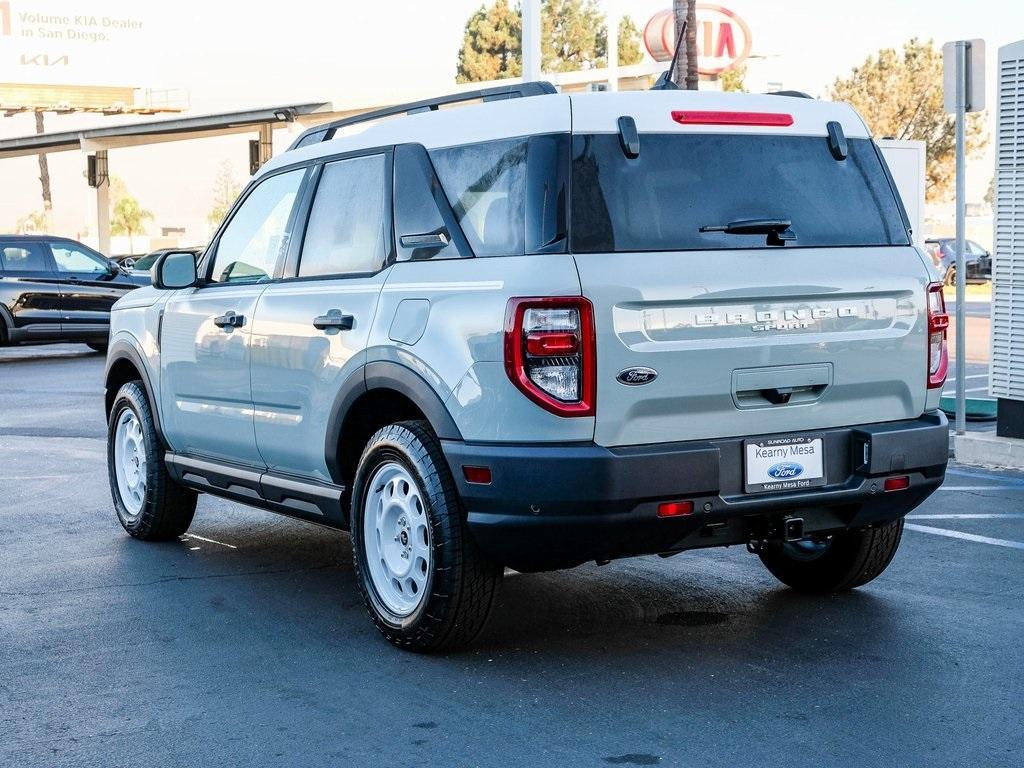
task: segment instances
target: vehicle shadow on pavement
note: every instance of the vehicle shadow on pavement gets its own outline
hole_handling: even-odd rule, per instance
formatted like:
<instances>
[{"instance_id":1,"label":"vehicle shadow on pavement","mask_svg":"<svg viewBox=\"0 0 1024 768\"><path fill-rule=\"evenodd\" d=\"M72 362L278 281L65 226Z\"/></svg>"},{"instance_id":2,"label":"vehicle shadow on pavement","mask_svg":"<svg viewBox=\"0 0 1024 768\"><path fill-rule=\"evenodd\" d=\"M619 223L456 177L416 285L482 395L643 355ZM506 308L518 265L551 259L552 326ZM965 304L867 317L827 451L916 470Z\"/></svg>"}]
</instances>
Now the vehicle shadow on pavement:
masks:
<instances>
[{"instance_id":1,"label":"vehicle shadow on pavement","mask_svg":"<svg viewBox=\"0 0 1024 768\"><path fill-rule=\"evenodd\" d=\"M499 603L485 632L473 648L452 655L459 657L530 650L549 659L644 655L653 647L671 647L674 655L721 659L725 663L744 657L750 664L780 654L812 663L843 649L844 655L884 659L886 638L895 636L900 614L885 597L863 590L832 596L805 596L777 585L754 558L736 550L687 553L667 561L654 557L632 559L601 567L591 564L565 571L536 574L506 573ZM247 512L238 526L223 519L198 522L183 541L150 546L124 537L116 558L126 573L156 569L146 583L178 582L182 589L172 591L189 605L189 613L206 612L213 618L232 613L249 617L247 632L264 636L296 622L308 643L321 636L328 650L343 636L352 642L377 642L354 577L349 536L270 516ZM901 627L901 642L907 642L905 625Z\"/></svg>"}]
</instances>

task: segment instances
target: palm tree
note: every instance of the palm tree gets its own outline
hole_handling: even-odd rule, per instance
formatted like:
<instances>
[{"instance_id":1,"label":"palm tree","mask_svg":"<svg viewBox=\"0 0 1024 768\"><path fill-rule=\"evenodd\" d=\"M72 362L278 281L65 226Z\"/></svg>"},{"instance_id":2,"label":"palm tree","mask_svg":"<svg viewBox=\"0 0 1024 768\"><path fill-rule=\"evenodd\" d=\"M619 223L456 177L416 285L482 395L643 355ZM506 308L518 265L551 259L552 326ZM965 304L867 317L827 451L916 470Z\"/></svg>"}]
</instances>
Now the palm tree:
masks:
<instances>
[{"instance_id":1,"label":"palm tree","mask_svg":"<svg viewBox=\"0 0 1024 768\"><path fill-rule=\"evenodd\" d=\"M685 24L685 44L676 60L675 70L672 74L672 81L683 86L688 90L697 90L699 81L697 54L696 21L696 0L673 0L673 7L677 42Z\"/></svg>"},{"instance_id":2,"label":"palm tree","mask_svg":"<svg viewBox=\"0 0 1024 768\"><path fill-rule=\"evenodd\" d=\"M118 235L127 235L129 239L129 250L134 254L133 236L144 231L144 222L155 218L151 212L142 208L138 201L128 193L122 182L114 185L116 197L113 207L110 225L111 234Z\"/></svg>"}]
</instances>

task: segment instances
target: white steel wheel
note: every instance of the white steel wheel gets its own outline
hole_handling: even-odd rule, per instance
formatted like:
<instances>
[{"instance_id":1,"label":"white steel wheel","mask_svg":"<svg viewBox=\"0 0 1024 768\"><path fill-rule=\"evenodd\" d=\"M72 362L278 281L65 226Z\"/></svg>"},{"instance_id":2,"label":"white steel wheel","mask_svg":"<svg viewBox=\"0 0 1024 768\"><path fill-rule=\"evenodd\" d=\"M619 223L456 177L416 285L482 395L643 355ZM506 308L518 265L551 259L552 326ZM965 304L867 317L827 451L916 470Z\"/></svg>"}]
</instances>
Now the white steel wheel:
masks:
<instances>
[{"instance_id":1,"label":"white steel wheel","mask_svg":"<svg viewBox=\"0 0 1024 768\"><path fill-rule=\"evenodd\" d=\"M427 597L433 565L430 526L420 489L408 470L398 462L388 461L377 468L370 481L363 508L362 520L366 562L373 588L386 608L402 619L412 614Z\"/></svg>"},{"instance_id":2,"label":"white steel wheel","mask_svg":"<svg viewBox=\"0 0 1024 768\"><path fill-rule=\"evenodd\" d=\"M114 467L119 493L125 509L132 518L138 518L145 504L147 467L145 443L142 427L136 414L129 408L125 408L118 417L114 439Z\"/></svg>"}]
</instances>

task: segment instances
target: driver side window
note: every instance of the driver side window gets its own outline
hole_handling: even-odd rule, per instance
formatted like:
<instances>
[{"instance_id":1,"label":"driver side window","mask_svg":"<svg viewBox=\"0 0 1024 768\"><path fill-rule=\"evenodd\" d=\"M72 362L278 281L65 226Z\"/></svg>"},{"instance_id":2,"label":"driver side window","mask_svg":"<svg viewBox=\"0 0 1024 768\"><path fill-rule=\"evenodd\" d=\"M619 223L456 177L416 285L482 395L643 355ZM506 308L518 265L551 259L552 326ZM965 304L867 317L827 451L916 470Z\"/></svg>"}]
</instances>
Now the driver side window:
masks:
<instances>
[{"instance_id":1,"label":"driver side window","mask_svg":"<svg viewBox=\"0 0 1024 768\"><path fill-rule=\"evenodd\" d=\"M279 257L287 248L291 213L306 169L297 169L269 177L254 188L231 219L218 241L213 271L209 278L213 282L254 282L272 277Z\"/></svg>"},{"instance_id":2,"label":"driver side window","mask_svg":"<svg viewBox=\"0 0 1024 768\"><path fill-rule=\"evenodd\" d=\"M61 243L51 243L51 250L59 272L66 273L106 273L110 270L109 262L72 245Z\"/></svg>"}]
</instances>

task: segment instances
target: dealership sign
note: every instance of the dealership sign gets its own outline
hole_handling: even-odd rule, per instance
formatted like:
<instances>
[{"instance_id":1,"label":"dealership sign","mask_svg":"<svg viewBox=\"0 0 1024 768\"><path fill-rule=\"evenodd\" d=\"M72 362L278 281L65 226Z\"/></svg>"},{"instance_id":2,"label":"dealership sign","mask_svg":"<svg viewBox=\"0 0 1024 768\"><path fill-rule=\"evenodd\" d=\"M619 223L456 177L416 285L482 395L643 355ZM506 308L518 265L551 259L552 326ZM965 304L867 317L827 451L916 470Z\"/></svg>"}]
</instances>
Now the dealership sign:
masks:
<instances>
[{"instance_id":1,"label":"dealership sign","mask_svg":"<svg viewBox=\"0 0 1024 768\"><path fill-rule=\"evenodd\" d=\"M161 57L158 46L161 6L127 0L92 0L86 4L79 0L0 0L0 84L85 86L140 85L150 79L155 64Z\"/></svg>"},{"instance_id":2,"label":"dealership sign","mask_svg":"<svg viewBox=\"0 0 1024 768\"><path fill-rule=\"evenodd\" d=\"M750 54L751 44L751 34L746 22L732 11L722 6L704 3L696 3L696 37L698 53L698 69L700 74L715 75L734 69L742 64ZM670 8L653 15L644 28L643 39L648 52L657 61L670 61L675 48L675 30L674 13Z\"/></svg>"}]
</instances>

